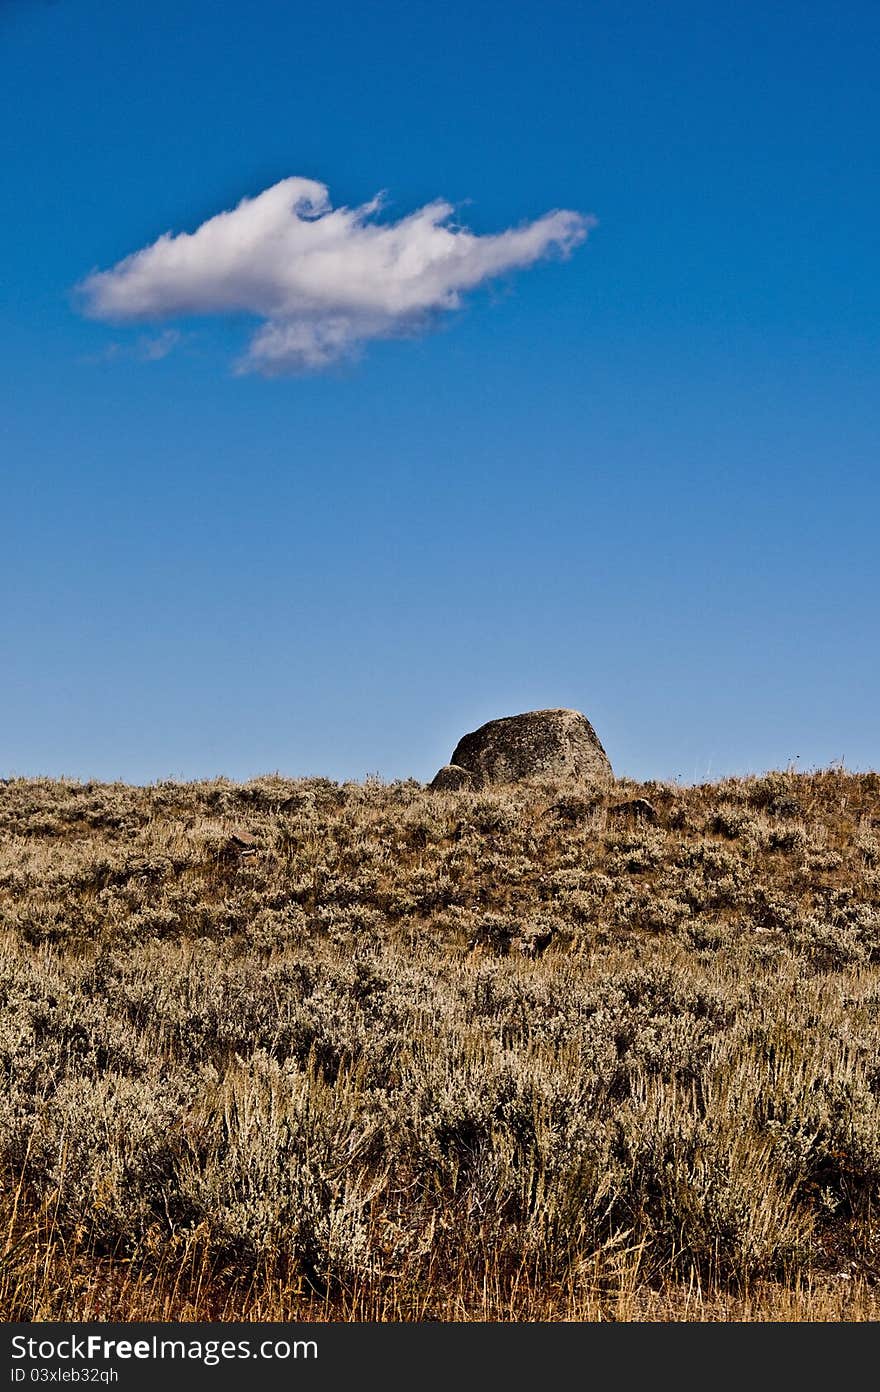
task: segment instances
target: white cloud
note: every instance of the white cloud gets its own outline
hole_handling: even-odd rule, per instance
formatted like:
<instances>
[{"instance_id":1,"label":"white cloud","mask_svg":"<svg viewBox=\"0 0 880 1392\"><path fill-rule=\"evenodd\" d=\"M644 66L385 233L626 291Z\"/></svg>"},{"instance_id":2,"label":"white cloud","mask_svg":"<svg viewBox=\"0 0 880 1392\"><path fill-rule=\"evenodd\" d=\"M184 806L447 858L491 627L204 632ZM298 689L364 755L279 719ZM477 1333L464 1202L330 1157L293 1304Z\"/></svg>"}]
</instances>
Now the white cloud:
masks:
<instances>
[{"instance_id":1,"label":"white cloud","mask_svg":"<svg viewBox=\"0 0 880 1392\"><path fill-rule=\"evenodd\" d=\"M93 272L77 288L88 316L113 322L163 320L180 316L245 313L262 319L238 368L268 374L322 367L350 353L362 341L416 332L440 311L457 309L465 292L498 275L530 265L554 251L565 255L584 240L595 220L572 211L553 211L530 223L493 235L478 236L454 223L452 206L436 201L397 221L380 220L381 196L357 208L332 208L324 184L292 176L206 221L193 233L166 234L107 270Z\"/></svg>"}]
</instances>

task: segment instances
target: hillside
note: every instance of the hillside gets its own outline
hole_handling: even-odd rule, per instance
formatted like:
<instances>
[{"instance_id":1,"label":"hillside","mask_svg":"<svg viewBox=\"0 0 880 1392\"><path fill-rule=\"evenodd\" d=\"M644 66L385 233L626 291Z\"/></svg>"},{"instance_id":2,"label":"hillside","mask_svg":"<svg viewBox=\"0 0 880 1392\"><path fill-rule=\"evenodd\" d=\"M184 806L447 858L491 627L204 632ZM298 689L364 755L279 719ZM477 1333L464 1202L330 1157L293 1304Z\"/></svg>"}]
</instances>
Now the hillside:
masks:
<instances>
[{"instance_id":1,"label":"hillside","mask_svg":"<svg viewBox=\"0 0 880 1392\"><path fill-rule=\"evenodd\" d=\"M0 1314L4 1318L864 1319L880 1316L880 775L780 773L698 787L618 782L605 793L554 786L438 795L415 783L338 785L320 779L127 786L17 779L0 786L0 1067Z\"/></svg>"}]
</instances>

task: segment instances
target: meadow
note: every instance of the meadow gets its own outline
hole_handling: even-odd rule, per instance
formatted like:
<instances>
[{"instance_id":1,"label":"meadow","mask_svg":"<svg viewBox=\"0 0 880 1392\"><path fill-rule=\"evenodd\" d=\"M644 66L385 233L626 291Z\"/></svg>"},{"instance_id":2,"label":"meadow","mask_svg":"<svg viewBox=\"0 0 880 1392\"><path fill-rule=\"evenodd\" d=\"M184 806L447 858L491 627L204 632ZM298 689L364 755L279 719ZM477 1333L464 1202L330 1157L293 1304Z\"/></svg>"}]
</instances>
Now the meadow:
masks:
<instances>
[{"instance_id":1,"label":"meadow","mask_svg":"<svg viewBox=\"0 0 880 1392\"><path fill-rule=\"evenodd\" d=\"M618 781L610 788L517 785L478 792L434 793L414 782L261 779L147 786L15 778L0 785L0 1310L3 1320L534 1320L867 1320L880 1313L880 774L781 772L696 786Z\"/></svg>"}]
</instances>

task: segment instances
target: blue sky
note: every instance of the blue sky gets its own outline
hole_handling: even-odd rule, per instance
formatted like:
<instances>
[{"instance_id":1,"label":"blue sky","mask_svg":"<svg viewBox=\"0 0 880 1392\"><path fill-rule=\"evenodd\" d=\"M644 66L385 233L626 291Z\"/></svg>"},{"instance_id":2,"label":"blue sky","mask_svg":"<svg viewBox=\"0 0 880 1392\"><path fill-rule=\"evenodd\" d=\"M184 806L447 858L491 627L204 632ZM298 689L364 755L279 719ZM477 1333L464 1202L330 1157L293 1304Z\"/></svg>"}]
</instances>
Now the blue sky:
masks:
<instances>
[{"instance_id":1,"label":"blue sky","mask_svg":"<svg viewBox=\"0 0 880 1392\"><path fill-rule=\"evenodd\" d=\"M148 7L84 0L0 0L0 145L7 210L2 220L2 472L0 772L127 780L262 773L430 778L462 733L493 717L548 705L586 711L621 775L692 780L777 767L878 767L878 213L880 9L869 3L497 3L493 0L352 4L156 0ZM292 175L326 185L332 204L356 209L385 189L378 223L392 223L441 198L476 236L504 233L561 208L599 219L584 243L485 281L448 308L367 340L320 371L236 372L261 319L246 310L118 323L87 317L77 285L169 232L186 232Z\"/></svg>"}]
</instances>

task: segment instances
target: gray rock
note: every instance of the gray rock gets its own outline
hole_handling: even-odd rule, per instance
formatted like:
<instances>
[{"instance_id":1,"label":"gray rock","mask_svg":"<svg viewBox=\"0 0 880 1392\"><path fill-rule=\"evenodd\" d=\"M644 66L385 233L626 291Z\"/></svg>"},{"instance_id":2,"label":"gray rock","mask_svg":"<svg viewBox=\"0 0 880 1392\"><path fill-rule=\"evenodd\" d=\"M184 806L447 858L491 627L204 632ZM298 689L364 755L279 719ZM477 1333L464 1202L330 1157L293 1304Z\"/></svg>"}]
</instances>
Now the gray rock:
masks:
<instances>
[{"instance_id":1,"label":"gray rock","mask_svg":"<svg viewBox=\"0 0 880 1392\"><path fill-rule=\"evenodd\" d=\"M221 858L231 861L240 861L258 854L258 845L256 841L248 832L238 829L230 835L224 845L221 852Z\"/></svg>"},{"instance_id":2,"label":"gray rock","mask_svg":"<svg viewBox=\"0 0 880 1392\"><path fill-rule=\"evenodd\" d=\"M474 778L468 770L453 763L441 767L429 786L436 791L456 791L474 788Z\"/></svg>"},{"instance_id":3,"label":"gray rock","mask_svg":"<svg viewBox=\"0 0 880 1392\"><path fill-rule=\"evenodd\" d=\"M539 778L608 783L613 777L610 762L591 724L583 714L575 710L553 709L531 712L490 721L460 740L447 767L468 771L475 787Z\"/></svg>"}]
</instances>

